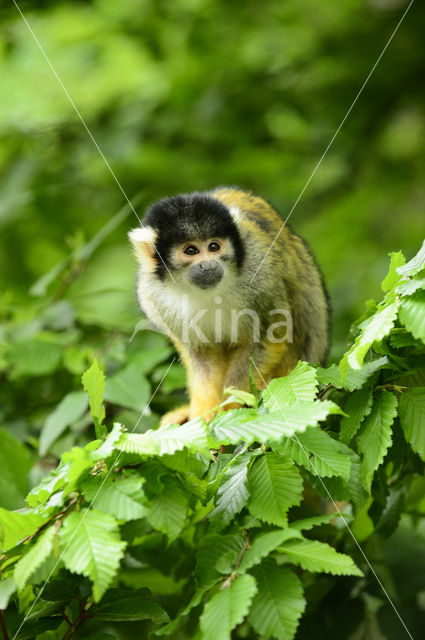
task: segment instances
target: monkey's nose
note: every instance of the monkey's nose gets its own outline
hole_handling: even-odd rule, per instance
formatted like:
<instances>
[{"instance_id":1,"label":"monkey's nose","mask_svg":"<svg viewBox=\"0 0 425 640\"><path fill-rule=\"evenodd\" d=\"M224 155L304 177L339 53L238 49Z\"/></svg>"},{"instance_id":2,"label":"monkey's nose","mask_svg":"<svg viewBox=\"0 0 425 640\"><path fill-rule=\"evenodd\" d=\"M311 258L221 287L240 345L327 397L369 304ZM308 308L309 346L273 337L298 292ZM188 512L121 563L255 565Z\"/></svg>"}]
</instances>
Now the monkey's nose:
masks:
<instances>
[{"instance_id":1,"label":"monkey's nose","mask_svg":"<svg viewBox=\"0 0 425 640\"><path fill-rule=\"evenodd\" d=\"M215 286L221 279L223 275L223 268L221 264L214 260L207 260L205 261L201 261L197 263L190 268L189 275L192 282L197 286L203 289L209 288Z\"/></svg>"},{"instance_id":2,"label":"monkey's nose","mask_svg":"<svg viewBox=\"0 0 425 640\"><path fill-rule=\"evenodd\" d=\"M217 268L218 264L216 261L209 260L207 261L203 261L199 262L199 267L202 271L203 270L207 271L211 269L213 270Z\"/></svg>"}]
</instances>

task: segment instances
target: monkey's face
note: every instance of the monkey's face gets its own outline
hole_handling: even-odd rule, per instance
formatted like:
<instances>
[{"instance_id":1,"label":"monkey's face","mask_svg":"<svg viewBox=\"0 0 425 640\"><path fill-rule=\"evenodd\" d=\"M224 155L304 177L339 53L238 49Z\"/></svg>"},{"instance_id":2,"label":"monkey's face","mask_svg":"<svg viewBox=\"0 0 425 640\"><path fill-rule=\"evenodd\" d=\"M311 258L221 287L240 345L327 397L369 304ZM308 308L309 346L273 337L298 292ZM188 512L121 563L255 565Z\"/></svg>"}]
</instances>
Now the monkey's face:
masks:
<instances>
[{"instance_id":1,"label":"monkey's face","mask_svg":"<svg viewBox=\"0 0 425 640\"><path fill-rule=\"evenodd\" d=\"M211 238L207 240L198 240L196 239L181 243L172 248L170 259L171 267L181 273L181 279L202 289L207 289L215 287L222 279L225 271L223 263L233 259L233 248L229 240L218 238Z\"/></svg>"},{"instance_id":2,"label":"monkey's face","mask_svg":"<svg viewBox=\"0 0 425 640\"><path fill-rule=\"evenodd\" d=\"M185 289L194 287L205 290L214 288L232 272L236 269L236 259L234 246L229 238L213 237L206 239L194 238L180 242L172 243L161 252L157 247L162 243L159 234L149 227L137 229L130 233L130 238L143 273L151 275L167 282L169 286L177 285Z\"/></svg>"},{"instance_id":3,"label":"monkey's face","mask_svg":"<svg viewBox=\"0 0 425 640\"><path fill-rule=\"evenodd\" d=\"M186 291L199 293L201 300L209 296L208 291L216 287L224 292L235 280L244 260L244 249L237 225L230 210L218 200L208 195L196 193L166 198L152 205L147 211L141 227L130 232L129 236L140 265L138 285L139 296L151 295L155 291L159 291L163 294L167 290L180 295Z\"/></svg>"}]
</instances>

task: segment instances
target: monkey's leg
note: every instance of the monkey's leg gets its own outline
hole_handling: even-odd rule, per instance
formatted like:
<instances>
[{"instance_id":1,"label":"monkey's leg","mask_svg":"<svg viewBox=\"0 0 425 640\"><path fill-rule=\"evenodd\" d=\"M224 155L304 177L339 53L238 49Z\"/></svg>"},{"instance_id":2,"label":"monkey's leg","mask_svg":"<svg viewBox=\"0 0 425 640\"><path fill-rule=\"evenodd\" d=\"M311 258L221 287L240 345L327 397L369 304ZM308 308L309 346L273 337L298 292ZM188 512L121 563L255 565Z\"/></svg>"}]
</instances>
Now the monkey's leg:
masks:
<instances>
[{"instance_id":1,"label":"monkey's leg","mask_svg":"<svg viewBox=\"0 0 425 640\"><path fill-rule=\"evenodd\" d=\"M231 387L244 391L250 391L250 357L253 352L253 345L249 344L235 349L230 352L229 359L229 365L225 377L224 384L224 388ZM225 410L238 408L242 405L237 402L231 402L224 405Z\"/></svg>"},{"instance_id":2,"label":"monkey's leg","mask_svg":"<svg viewBox=\"0 0 425 640\"><path fill-rule=\"evenodd\" d=\"M265 388L273 378L284 376L294 368L300 358L300 354L298 348L292 343L285 342L275 343L264 341L256 346L253 357L254 365L254 375L257 386L261 389Z\"/></svg>"}]
</instances>

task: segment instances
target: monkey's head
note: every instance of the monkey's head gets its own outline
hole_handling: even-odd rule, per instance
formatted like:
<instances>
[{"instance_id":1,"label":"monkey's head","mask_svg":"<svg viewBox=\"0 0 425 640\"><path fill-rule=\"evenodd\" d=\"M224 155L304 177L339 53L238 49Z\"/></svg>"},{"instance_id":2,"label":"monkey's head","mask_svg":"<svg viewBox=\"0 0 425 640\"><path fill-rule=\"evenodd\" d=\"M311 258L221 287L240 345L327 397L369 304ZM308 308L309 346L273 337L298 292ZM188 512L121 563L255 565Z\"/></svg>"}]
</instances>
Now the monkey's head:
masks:
<instances>
[{"instance_id":1,"label":"monkey's head","mask_svg":"<svg viewBox=\"0 0 425 640\"><path fill-rule=\"evenodd\" d=\"M130 232L129 237L135 251L142 272L151 274L164 282L169 279L171 284L173 280L181 285L203 289L210 289L218 285L228 270L241 268L244 257L244 249L237 226L230 210L216 198L203 194L194 193L189 195L181 195L161 200L148 209L140 227Z\"/></svg>"}]
</instances>

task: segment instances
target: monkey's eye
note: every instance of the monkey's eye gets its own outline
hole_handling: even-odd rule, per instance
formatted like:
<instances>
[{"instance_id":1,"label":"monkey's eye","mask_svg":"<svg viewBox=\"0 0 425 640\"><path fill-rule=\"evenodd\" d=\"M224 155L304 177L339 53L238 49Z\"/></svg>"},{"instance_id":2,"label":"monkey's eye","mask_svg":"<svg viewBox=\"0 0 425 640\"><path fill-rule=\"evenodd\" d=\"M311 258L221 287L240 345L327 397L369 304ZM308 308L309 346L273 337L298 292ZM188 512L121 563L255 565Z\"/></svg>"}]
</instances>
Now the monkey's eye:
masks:
<instances>
[{"instance_id":1,"label":"monkey's eye","mask_svg":"<svg viewBox=\"0 0 425 640\"><path fill-rule=\"evenodd\" d=\"M199 251L196 246L192 245L188 245L184 250L184 254L189 255L194 255L199 253Z\"/></svg>"},{"instance_id":2,"label":"monkey's eye","mask_svg":"<svg viewBox=\"0 0 425 640\"><path fill-rule=\"evenodd\" d=\"M216 252L216 251L220 250L220 244L214 241L215 242L211 242L208 246L208 251L212 252Z\"/></svg>"}]
</instances>

